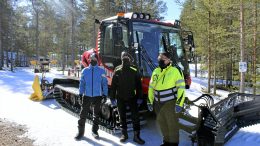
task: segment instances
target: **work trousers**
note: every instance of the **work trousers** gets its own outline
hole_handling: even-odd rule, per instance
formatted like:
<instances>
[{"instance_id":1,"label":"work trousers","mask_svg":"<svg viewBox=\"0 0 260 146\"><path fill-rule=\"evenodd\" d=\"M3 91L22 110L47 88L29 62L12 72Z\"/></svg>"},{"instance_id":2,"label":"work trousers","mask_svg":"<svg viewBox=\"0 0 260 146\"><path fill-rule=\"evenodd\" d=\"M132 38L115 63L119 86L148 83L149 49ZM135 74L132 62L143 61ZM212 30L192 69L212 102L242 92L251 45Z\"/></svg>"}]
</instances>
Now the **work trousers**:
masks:
<instances>
[{"instance_id":1,"label":"work trousers","mask_svg":"<svg viewBox=\"0 0 260 146\"><path fill-rule=\"evenodd\" d=\"M179 129L178 118L178 114L175 113L175 108L176 100L172 100L161 103L154 101L154 107L156 114L156 120L160 128L161 132L163 136L163 141L170 143L178 143L179 141Z\"/></svg>"},{"instance_id":2,"label":"work trousers","mask_svg":"<svg viewBox=\"0 0 260 146\"><path fill-rule=\"evenodd\" d=\"M138 108L137 99L133 98L132 98L128 100L120 99L117 100L117 104L120 118L120 127L122 131L127 131L127 120L126 122L127 115L126 117L127 110L127 106L129 106L131 114L131 118L133 123L133 130L136 131L140 131L140 125L139 112Z\"/></svg>"},{"instance_id":3,"label":"work trousers","mask_svg":"<svg viewBox=\"0 0 260 146\"><path fill-rule=\"evenodd\" d=\"M93 117L93 121L92 130L93 132L97 132L99 128L99 118L101 114L101 110L100 106L102 99L102 97L100 96L94 97L90 97L84 96L83 98L83 102L81 107L80 118L78 121L78 124L79 128L85 128L85 124L88 112L92 112Z\"/></svg>"}]
</instances>

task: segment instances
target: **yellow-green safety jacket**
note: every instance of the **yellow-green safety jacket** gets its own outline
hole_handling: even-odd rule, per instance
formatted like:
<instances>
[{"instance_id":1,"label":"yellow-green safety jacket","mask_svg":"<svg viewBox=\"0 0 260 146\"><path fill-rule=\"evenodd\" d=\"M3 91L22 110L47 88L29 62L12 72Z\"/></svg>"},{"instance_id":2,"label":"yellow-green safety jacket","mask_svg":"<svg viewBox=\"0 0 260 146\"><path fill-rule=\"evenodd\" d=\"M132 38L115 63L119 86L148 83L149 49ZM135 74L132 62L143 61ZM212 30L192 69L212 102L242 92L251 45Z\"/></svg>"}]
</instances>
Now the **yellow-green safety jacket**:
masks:
<instances>
[{"instance_id":1,"label":"yellow-green safety jacket","mask_svg":"<svg viewBox=\"0 0 260 146\"><path fill-rule=\"evenodd\" d=\"M153 71L149 85L148 95L149 101L147 102L153 103L154 99L155 100L162 103L168 101L172 100L177 98L176 103L178 105L182 107L183 107L184 102L185 98L185 83L184 79L183 74L180 70L170 64L164 69L163 70L159 67L158 67Z\"/></svg>"}]
</instances>

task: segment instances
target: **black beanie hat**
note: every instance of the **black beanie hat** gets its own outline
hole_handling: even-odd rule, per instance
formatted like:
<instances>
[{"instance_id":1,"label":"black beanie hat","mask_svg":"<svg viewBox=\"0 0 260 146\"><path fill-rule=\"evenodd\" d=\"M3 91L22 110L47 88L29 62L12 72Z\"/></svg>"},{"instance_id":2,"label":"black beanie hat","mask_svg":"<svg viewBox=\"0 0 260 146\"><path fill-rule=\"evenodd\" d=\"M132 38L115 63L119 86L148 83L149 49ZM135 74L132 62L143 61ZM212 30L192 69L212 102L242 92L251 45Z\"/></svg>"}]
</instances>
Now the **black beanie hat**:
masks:
<instances>
[{"instance_id":1,"label":"black beanie hat","mask_svg":"<svg viewBox=\"0 0 260 146\"><path fill-rule=\"evenodd\" d=\"M122 60L125 56L126 57L130 58L130 54L128 52L124 51L121 53L121 58Z\"/></svg>"},{"instance_id":2,"label":"black beanie hat","mask_svg":"<svg viewBox=\"0 0 260 146\"><path fill-rule=\"evenodd\" d=\"M165 56L170 59L171 56L169 52L164 50L162 51L158 54L163 54Z\"/></svg>"}]
</instances>

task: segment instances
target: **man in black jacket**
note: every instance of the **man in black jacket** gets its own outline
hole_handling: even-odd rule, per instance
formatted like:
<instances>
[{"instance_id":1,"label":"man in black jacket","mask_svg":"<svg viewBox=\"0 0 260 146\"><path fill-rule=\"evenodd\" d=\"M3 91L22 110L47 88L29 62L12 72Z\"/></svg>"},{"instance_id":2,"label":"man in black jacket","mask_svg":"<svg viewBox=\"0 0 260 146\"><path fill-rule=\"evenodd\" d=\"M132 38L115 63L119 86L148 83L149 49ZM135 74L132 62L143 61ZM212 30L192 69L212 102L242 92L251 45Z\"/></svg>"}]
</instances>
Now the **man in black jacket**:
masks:
<instances>
[{"instance_id":1,"label":"man in black jacket","mask_svg":"<svg viewBox=\"0 0 260 146\"><path fill-rule=\"evenodd\" d=\"M142 90L141 79L139 74L136 68L130 65L130 55L126 52L122 52L121 56L122 64L117 67L116 67L112 82L111 98L116 98L117 100L117 106L119 111L120 121L120 126L122 131L122 135L120 138L120 142L125 142L128 138L127 129L126 114L126 110L127 104L130 108L132 121L133 122L134 136L133 141L134 141L139 144L143 144L146 142L140 138L140 122L138 108L137 99L142 97ZM114 100L116 99L111 99Z\"/></svg>"}]
</instances>

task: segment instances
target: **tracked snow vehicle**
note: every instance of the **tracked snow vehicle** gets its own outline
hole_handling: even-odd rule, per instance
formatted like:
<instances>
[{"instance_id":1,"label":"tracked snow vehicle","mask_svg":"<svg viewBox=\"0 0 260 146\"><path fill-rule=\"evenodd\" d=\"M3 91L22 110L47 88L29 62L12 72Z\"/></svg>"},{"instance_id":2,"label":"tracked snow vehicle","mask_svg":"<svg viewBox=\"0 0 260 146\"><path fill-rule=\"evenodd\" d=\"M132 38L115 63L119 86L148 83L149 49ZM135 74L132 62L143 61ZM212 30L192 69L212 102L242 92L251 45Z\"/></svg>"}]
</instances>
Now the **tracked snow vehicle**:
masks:
<instances>
[{"instance_id":1,"label":"tracked snow vehicle","mask_svg":"<svg viewBox=\"0 0 260 146\"><path fill-rule=\"evenodd\" d=\"M96 20L100 25L97 41L96 48L85 52L82 57L82 66L88 67L88 58L90 53L94 52L98 55L99 65L105 69L107 76L109 87L111 83L114 68L121 63L120 55L123 50L127 51L131 54L132 62L138 69L142 77L142 84L144 95L143 99L139 106L141 115L141 124L145 123L144 115L147 111L146 106L146 102L148 86L151 74L153 70L157 65L157 58L158 54L161 49L166 49L171 53L171 57L173 64L183 70L185 77L186 87L188 88L190 84L190 76L187 57L188 50L192 50L194 46L192 32L181 30L179 21L173 24L150 19L150 15L141 13L121 13L116 16L104 20L100 22ZM184 125L180 123L182 129L189 133L192 141L200 146L221 146L236 133L239 128L255 124L260 122L260 96L238 93L234 93L215 104L213 99L210 95L204 94L196 99L186 103L199 107L198 117L194 117L184 112L179 117L191 123L194 125ZM53 94L57 102L63 109L76 116L78 116L80 109L78 93L79 78L69 78L65 79L54 79L53 83L54 89ZM101 128L102 129L112 133L116 132L119 127L119 117L117 107L111 105L109 101L100 105L102 107ZM88 113L89 119L91 119L91 113ZM131 123L130 117L127 123ZM187 48L184 46L187 41Z\"/></svg>"},{"instance_id":2,"label":"tracked snow vehicle","mask_svg":"<svg viewBox=\"0 0 260 146\"><path fill-rule=\"evenodd\" d=\"M191 81L187 57L186 56L185 44L191 45L193 41L190 36L192 34L186 35L183 39L179 21L173 24L159 21L151 18L150 14L138 13L118 13L117 15L101 21L95 20L96 23L100 24L99 31L97 38L96 45L94 49L84 52L82 56L82 63L83 67L87 67L89 63L88 59L91 52L97 53L99 65L105 69L108 81L108 85L110 86L115 67L121 64L121 60L120 56L122 51L127 51L131 56L132 64L135 65L142 76L142 85L144 96L139 105L140 117L141 125L145 123L145 120L143 115L147 110L146 104L149 81L153 70L158 66L157 59L160 50L167 49L171 53L171 57L173 61L173 64L183 70L185 77L186 87L189 88ZM60 106L69 112L77 116L80 111L80 107L78 97L79 78L69 78L65 79L54 79L53 83L54 89L54 96ZM117 107L112 106L109 101L107 103L101 104L102 108L101 128L113 132L119 128L119 117ZM130 114L127 122L131 123ZM89 117L92 115L89 112Z\"/></svg>"}]
</instances>

